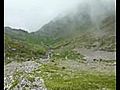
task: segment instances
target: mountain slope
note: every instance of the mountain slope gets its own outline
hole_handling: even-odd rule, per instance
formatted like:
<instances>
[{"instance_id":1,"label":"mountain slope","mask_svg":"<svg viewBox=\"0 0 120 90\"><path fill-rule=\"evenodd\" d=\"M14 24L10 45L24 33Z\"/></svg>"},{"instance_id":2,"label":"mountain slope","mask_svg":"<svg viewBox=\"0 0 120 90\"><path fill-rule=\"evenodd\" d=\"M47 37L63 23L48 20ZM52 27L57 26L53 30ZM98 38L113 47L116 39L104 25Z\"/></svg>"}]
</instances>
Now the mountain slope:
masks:
<instances>
[{"instance_id":1,"label":"mountain slope","mask_svg":"<svg viewBox=\"0 0 120 90\"><path fill-rule=\"evenodd\" d=\"M5 62L6 64L12 62L12 61L16 61L20 62L32 60L34 61L36 59L41 57L45 55L46 50L45 47L40 45L29 43L25 41L23 41L17 38L17 39L10 38L12 37L8 35L5 35L4 39L5 43L4 46L5 44L5 50L4 48L5 52Z\"/></svg>"},{"instance_id":2,"label":"mountain slope","mask_svg":"<svg viewBox=\"0 0 120 90\"><path fill-rule=\"evenodd\" d=\"M59 48L67 44L68 47L80 47L93 48L93 46L96 50L115 51L115 36L116 38L115 29L115 11L114 9L108 10L112 7L108 5L103 4L105 3L101 1L95 1L95 3L85 3L84 5L80 5L67 14L63 16L56 18L45 25L40 29L36 32L31 33L34 37L34 38L42 40L45 43L53 48L59 47ZM71 42L68 44L66 43ZM92 6L93 4L94 6L94 7ZM112 5L115 3L111 4Z\"/></svg>"},{"instance_id":3,"label":"mountain slope","mask_svg":"<svg viewBox=\"0 0 120 90\"><path fill-rule=\"evenodd\" d=\"M100 1L95 1L95 3L86 3L82 5L80 5L75 8L70 12L60 17L57 17L45 25L39 30L36 32L29 33L22 30L17 30L7 27L5 29L5 34L10 36L12 38L20 40L29 42L29 43L41 45L46 47L47 48L69 50L71 50L75 48L84 48L82 47L89 48L94 48L95 50L114 51L116 50L116 46L115 39L116 38L115 31L115 10L113 9L109 10L110 6L106 4L106 6L102 0ZM112 5L115 3L111 4ZM94 4L94 8L93 6Z\"/></svg>"},{"instance_id":4,"label":"mountain slope","mask_svg":"<svg viewBox=\"0 0 120 90\"><path fill-rule=\"evenodd\" d=\"M29 33L28 32L21 29L14 29L10 27L6 27L4 28L5 34L5 35L9 35L11 38L16 39L24 40L25 41Z\"/></svg>"}]
</instances>

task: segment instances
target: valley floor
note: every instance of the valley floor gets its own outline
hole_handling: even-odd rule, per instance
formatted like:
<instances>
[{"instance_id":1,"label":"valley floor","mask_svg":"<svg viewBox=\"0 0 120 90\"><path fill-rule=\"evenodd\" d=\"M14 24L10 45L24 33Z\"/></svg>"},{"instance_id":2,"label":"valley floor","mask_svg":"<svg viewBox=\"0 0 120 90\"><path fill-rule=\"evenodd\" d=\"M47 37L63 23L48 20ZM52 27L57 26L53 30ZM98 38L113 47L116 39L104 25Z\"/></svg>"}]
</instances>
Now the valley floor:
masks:
<instances>
[{"instance_id":1,"label":"valley floor","mask_svg":"<svg viewBox=\"0 0 120 90\"><path fill-rule=\"evenodd\" d=\"M78 60L66 60L60 59L56 60L50 59L46 62L40 62L41 60L38 62L40 63L33 61L28 61L19 63L17 62L12 62L6 65L5 66L5 90L115 90L116 80L116 66L115 61L102 61L86 62L81 62Z\"/></svg>"}]
</instances>

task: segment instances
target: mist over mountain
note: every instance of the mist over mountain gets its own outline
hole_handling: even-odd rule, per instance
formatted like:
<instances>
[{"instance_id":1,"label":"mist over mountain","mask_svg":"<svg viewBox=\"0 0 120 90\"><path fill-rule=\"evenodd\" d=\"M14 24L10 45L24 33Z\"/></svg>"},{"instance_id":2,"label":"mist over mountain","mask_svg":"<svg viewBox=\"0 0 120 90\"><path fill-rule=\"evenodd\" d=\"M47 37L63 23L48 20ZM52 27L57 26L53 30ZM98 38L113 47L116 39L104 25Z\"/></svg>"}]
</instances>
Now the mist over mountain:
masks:
<instances>
[{"instance_id":1,"label":"mist over mountain","mask_svg":"<svg viewBox=\"0 0 120 90\"><path fill-rule=\"evenodd\" d=\"M116 22L115 9L115 0L75 0L82 2L77 4L74 7L67 9L54 18L53 18L57 12L50 15L47 19L49 19L46 24L38 19L42 17L39 15L34 15L33 6L31 10L31 14L32 18L26 15L24 16L30 18L26 21L33 21L34 16L37 21L37 26L34 20L31 24L35 27L36 26L41 27L37 31L30 29L35 32L29 32L23 29L18 29L10 27L6 27L4 28L5 54L4 52L5 58L5 70L4 68L5 74L4 80L5 84L4 89L7 90L115 90L116 85L116 72L115 74L116 68L116 30L115 26ZM51 3L52 1L57 2L54 0L44 0L48 3ZM62 7L63 4L59 7L60 4L56 3L59 8L65 8L65 6ZM75 1L63 0L70 3ZM43 11L39 11L38 13L44 14ZM16 27L19 26L15 22ZM43 26L40 25L42 24L38 22L42 22ZM23 24L27 22L22 22L21 22ZM30 22L26 24L30 26L29 25ZM24 18L25 21L27 20ZM36 9L39 10L39 8ZM22 9L25 10L27 9Z\"/></svg>"},{"instance_id":2,"label":"mist over mountain","mask_svg":"<svg viewBox=\"0 0 120 90\"><path fill-rule=\"evenodd\" d=\"M5 0L5 13L4 21L5 19L4 25L6 26L10 26L14 28L18 28L25 29L29 32L31 32L36 31L49 22L55 18L55 17L64 15L69 13L70 12L74 13L75 12L80 9L74 9L78 6L84 5L84 3L89 4L87 5L91 7L95 10L91 10L94 12L94 16L96 13L97 15L102 14L101 12L105 11L103 10L97 10L98 7L99 9L105 7L107 10L112 11L114 10L115 2L114 0L98 0L100 1L94 0L74 0L69 2L69 0L62 0L58 1L54 0L48 1L50 0L40 0L34 1L32 0L28 1L30 0L23 1L25 0L17 0L19 1L13 0ZM101 5L99 4L102 3ZM27 9L26 7L27 4ZM96 8L93 7L95 6Z\"/></svg>"},{"instance_id":3,"label":"mist over mountain","mask_svg":"<svg viewBox=\"0 0 120 90\"><path fill-rule=\"evenodd\" d=\"M101 37L99 38L110 36L115 36L115 7L114 0L109 0L104 2L103 0L88 0L90 1L83 2L78 5L65 13L58 16L52 20L37 31L35 32L30 33L29 35L24 36L33 40L34 41L38 40L37 41L37 43L42 43L40 42L49 43L54 43L59 42L59 40L71 38L71 39L76 37L77 35L78 37L83 35L88 36L90 35L91 37L96 38L94 39ZM16 36L18 36L17 34Z\"/></svg>"},{"instance_id":4,"label":"mist over mountain","mask_svg":"<svg viewBox=\"0 0 120 90\"><path fill-rule=\"evenodd\" d=\"M94 40L92 39L96 40L100 39L100 44L102 39L104 42L106 40L103 40L103 39L112 37L112 38L109 43L113 43L113 42L115 39L115 4L114 0L105 0L107 1L101 0L87 0L89 1L84 1L73 8L72 8L56 17L48 23L46 24L41 28L38 31L29 33L19 29L19 30L12 29L7 27L5 29L5 33L9 35L14 38L18 38L22 40L25 40L39 44L43 43L49 46L50 45L63 41L68 40L68 41L77 38L84 37L87 39ZM86 42L87 45L88 43L89 42L83 39L81 42ZM74 43L78 43L77 41ZM79 44L78 45L79 47Z\"/></svg>"},{"instance_id":5,"label":"mist over mountain","mask_svg":"<svg viewBox=\"0 0 120 90\"><path fill-rule=\"evenodd\" d=\"M68 12L70 13L65 14L62 16L58 16L58 19L57 17L45 25L40 29L36 32L34 32L34 35L37 36L44 36L53 38L53 40L60 38L72 36L71 35L81 34L83 32L89 32L97 34L99 31L100 37L103 33L103 36L105 33L112 32L112 34L115 34L115 10L114 3L111 2L113 1L109 1L109 3L105 3L104 1L100 0L92 0L92 2L88 1L90 2L85 2L79 5L70 11ZM106 27L110 28L105 31L102 27L104 27L104 25L106 24L108 23L108 26L105 26Z\"/></svg>"}]
</instances>

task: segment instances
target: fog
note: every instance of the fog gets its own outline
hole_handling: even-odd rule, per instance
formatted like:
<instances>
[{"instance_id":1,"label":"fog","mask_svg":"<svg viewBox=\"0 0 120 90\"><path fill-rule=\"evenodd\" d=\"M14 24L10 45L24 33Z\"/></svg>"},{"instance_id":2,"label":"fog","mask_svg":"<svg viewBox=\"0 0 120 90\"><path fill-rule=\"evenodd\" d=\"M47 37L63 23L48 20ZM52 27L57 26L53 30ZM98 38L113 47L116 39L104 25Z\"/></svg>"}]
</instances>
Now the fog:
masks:
<instances>
[{"instance_id":1,"label":"fog","mask_svg":"<svg viewBox=\"0 0 120 90\"><path fill-rule=\"evenodd\" d=\"M52 20L54 18L62 14L67 13L71 10L76 6L79 4L84 4L85 2L90 3L92 4L90 6L94 8L93 4L94 5L96 4L96 0L85 0L87 1L83 0L5 0L4 11L4 24L5 26L9 26L15 28L20 28L28 31L29 32L37 31L39 29L45 24ZM112 8L106 8L109 10L115 9L110 5L114 5L114 0L101 0L99 1L103 2L104 6L108 5L110 7ZM96 14L98 14L101 12L96 10L95 9ZM93 16L94 18L94 15Z\"/></svg>"}]
</instances>

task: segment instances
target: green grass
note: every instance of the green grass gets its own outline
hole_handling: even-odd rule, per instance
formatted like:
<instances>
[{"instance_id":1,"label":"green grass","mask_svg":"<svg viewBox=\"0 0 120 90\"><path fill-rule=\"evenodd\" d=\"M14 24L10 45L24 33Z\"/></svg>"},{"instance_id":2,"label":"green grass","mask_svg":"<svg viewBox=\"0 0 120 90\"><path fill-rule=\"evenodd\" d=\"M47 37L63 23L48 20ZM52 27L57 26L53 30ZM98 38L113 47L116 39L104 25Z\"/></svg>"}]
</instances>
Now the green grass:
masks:
<instances>
[{"instance_id":1,"label":"green grass","mask_svg":"<svg viewBox=\"0 0 120 90\"><path fill-rule=\"evenodd\" d=\"M61 50L61 51L59 50L59 51L56 51L53 53L53 58L61 59L62 58L65 59L67 57L67 59L82 59L83 58L83 55L80 54L74 51L71 50L63 49L63 50ZM63 50L64 50L64 51Z\"/></svg>"},{"instance_id":2,"label":"green grass","mask_svg":"<svg viewBox=\"0 0 120 90\"><path fill-rule=\"evenodd\" d=\"M24 75L24 78L26 78L30 81L33 82L36 76L37 77L42 77L44 80L45 86L46 86L48 90L103 90L101 89L105 88L105 90L115 90L116 86L115 87L116 83L116 79L114 74L112 73L108 75L109 74L94 72L91 73L91 71L72 71L67 69L69 68L65 67L63 70L63 68L59 66L57 62L59 62L57 59L57 61L48 63L49 64L45 64L39 67L39 68L35 70L30 73L26 74L22 72L16 72L14 75L14 82L12 84L11 88L13 88L17 85L18 81L18 78L22 75ZM55 66L54 63L57 63Z\"/></svg>"},{"instance_id":3,"label":"green grass","mask_svg":"<svg viewBox=\"0 0 120 90\"><path fill-rule=\"evenodd\" d=\"M97 90L102 90L102 88L106 88L106 90L115 90L116 81L115 76L114 74L109 75L102 73L98 73L96 72L90 73L90 71L86 72L81 71L79 72L74 72L68 71L65 67L65 69L60 68L62 67L58 67L58 66L51 63L44 65L39 69L43 72L41 72L41 76L44 78L46 87L49 89L47 90L95 90L99 89Z\"/></svg>"},{"instance_id":4,"label":"green grass","mask_svg":"<svg viewBox=\"0 0 120 90\"><path fill-rule=\"evenodd\" d=\"M39 58L45 54L46 52L46 48L44 46L40 45L33 44L26 42L10 38L9 36L5 36L5 63L9 63L14 60L19 61L20 62L25 61L29 59L31 60L31 58L35 58L35 57ZM8 59L9 56L10 59Z\"/></svg>"},{"instance_id":5,"label":"green grass","mask_svg":"<svg viewBox=\"0 0 120 90\"><path fill-rule=\"evenodd\" d=\"M11 90L20 82L18 80L14 80L14 82L12 82L12 84L10 88L8 89Z\"/></svg>"},{"instance_id":6,"label":"green grass","mask_svg":"<svg viewBox=\"0 0 120 90\"><path fill-rule=\"evenodd\" d=\"M84 36L78 36L69 40L70 39L67 40L61 39L61 41L55 41L58 43L54 43L54 45L51 44L51 48L54 50L52 60L53 58L53 62L48 63L43 65L38 69L29 74L25 74L25 76L29 81L33 82L35 77L43 77L45 84L48 89L49 90L98 90L96 89L101 90L104 88L106 89L104 90L115 90L116 81L115 75L112 73L108 75L109 74L95 72L87 71L74 71L68 70L67 66L61 67L58 65L59 59L61 59L65 60L66 56L68 59L77 60L83 60L81 59L85 56L75 53L77 52L71 51L75 48L83 47L88 48L89 48L93 47L94 43L95 42L99 41L100 45L98 48L102 48L100 49L111 51L115 49L114 38L116 37L106 37L102 39L98 40L100 39L91 38L93 37L82 35ZM8 57L13 59L5 59L5 63L9 63L14 60L19 62L26 61L29 57L30 61L32 57L36 57L39 58L46 53L46 47L49 48L49 44L52 43L50 39L44 38L43 42L44 41L46 41L48 44L49 42L48 47L46 46L43 46L42 41L36 39L38 39L37 37L33 39L34 38L29 38L29 43L26 41L22 41L15 39L8 37L10 36L5 36L5 58L7 58ZM20 72L16 72L16 73L14 76L14 82L12 82L12 84L11 89L15 87L18 83L18 81L17 79L23 74ZM112 63L115 61L106 62L108 61L102 61L105 63ZM39 45L38 45L34 43L39 43ZM17 50L12 50L13 48ZM58 55L56 54L57 52L58 54ZM17 58L14 57L18 56L17 57ZM33 40L35 39L36 41Z\"/></svg>"},{"instance_id":7,"label":"green grass","mask_svg":"<svg viewBox=\"0 0 120 90\"><path fill-rule=\"evenodd\" d=\"M59 76L51 76L52 79L51 79L47 81L46 80L46 85L49 89L50 90L89 90L89 89L93 90L105 88L113 90L115 90L115 84L113 76L109 77L108 76L104 76L104 75L100 77L99 75L95 75L85 74L84 76L84 74L80 76L78 74L77 76L79 77L75 78L77 77L70 78L72 77L68 77L65 81L64 76L66 75L63 75L63 77Z\"/></svg>"}]
</instances>

